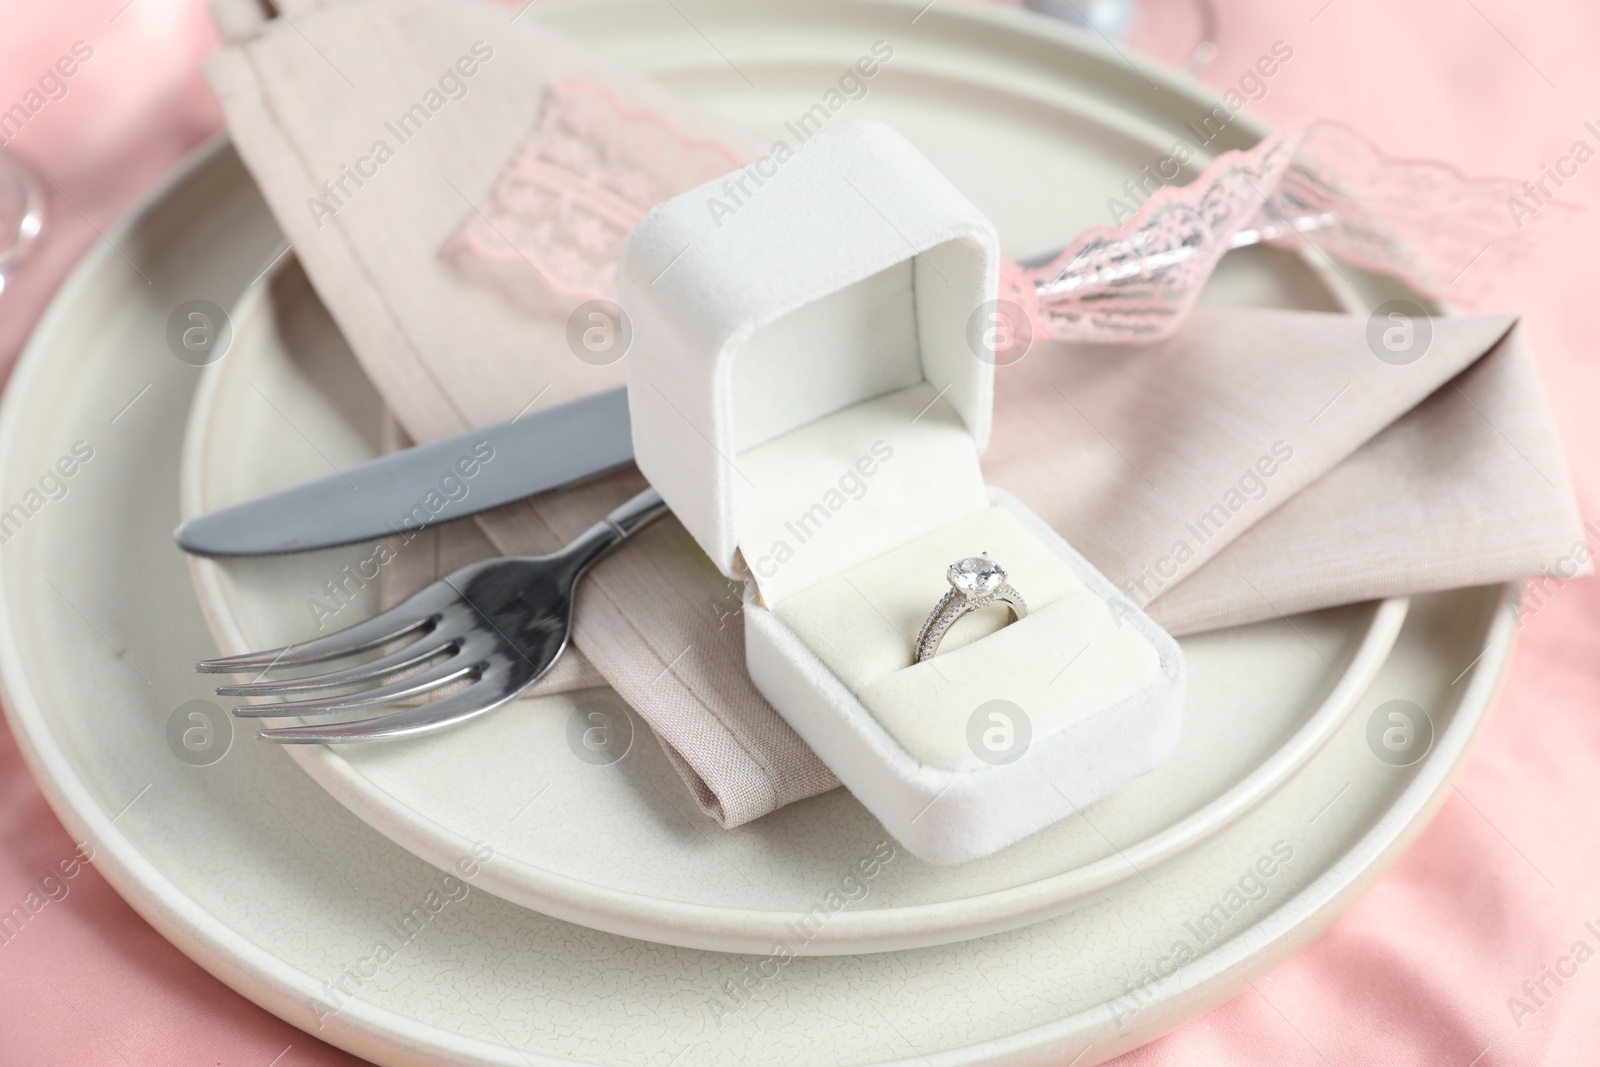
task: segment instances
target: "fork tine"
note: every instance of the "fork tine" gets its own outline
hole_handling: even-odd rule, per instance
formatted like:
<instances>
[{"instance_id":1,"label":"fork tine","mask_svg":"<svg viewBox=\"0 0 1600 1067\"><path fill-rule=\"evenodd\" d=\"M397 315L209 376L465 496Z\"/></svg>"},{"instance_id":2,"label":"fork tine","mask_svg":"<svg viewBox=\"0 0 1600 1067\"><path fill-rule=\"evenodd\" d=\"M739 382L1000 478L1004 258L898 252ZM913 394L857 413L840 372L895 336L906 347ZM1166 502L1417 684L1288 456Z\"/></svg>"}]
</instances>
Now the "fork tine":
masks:
<instances>
[{"instance_id":1,"label":"fork tine","mask_svg":"<svg viewBox=\"0 0 1600 1067\"><path fill-rule=\"evenodd\" d=\"M404 636L432 622L443 607L459 597L453 587L441 579L399 604L368 619L324 637L271 650L201 661L195 666L198 673L241 673L262 670L275 666L305 665L369 650Z\"/></svg>"},{"instance_id":2,"label":"fork tine","mask_svg":"<svg viewBox=\"0 0 1600 1067\"><path fill-rule=\"evenodd\" d=\"M273 696L335 688L345 685L366 682L375 682L411 667L419 665L447 650L453 652L459 649L459 639L442 640L437 630L394 652L375 660L337 671L299 678L275 680L263 679L245 683L218 686L215 691L220 696Z\"/></svg>"},{"instance_id":3,"label":"fork tine","mask_svg":"<svg viewBox=\"0 0 1600 1067\"><path fill-rule=\"evenodd\" d=\"M461 693L384 716L324 726L279 727L259 730L256 735L260 740L292 744L386 740L419 736L449 727L497 708L515 698L527 685L508 689L504 684L486 678Z\"/></svg>"},{"instance_id":4,"label":"fork tine","mask_svg":"<svg viewBox=\"0 0 1600 1067\"><path fill-rule=\"evenodd\" d=\"M233 709L233 716L244 718L277 717L289 715L310 715L336 712L400 701L425 694L480 671L481 663L466 661L458 654L429 670L388 685L341 696L240 706Z\"/></svg>"}]
</instances>

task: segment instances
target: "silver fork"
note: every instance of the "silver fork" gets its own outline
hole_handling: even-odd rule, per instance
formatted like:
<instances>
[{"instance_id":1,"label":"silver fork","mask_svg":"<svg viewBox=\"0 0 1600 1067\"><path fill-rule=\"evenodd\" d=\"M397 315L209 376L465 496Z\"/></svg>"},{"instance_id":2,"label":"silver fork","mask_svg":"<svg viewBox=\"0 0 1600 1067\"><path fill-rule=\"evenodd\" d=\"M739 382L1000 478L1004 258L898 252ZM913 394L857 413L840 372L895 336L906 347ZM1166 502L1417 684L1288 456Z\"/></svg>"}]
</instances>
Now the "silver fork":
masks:
<instances>
[{"instance_id":1,"label":"silver fork","mask_svg":"<svg viewBox=\"0 0 1600 1067\"><path fill-rule=\"evenodd\" d=\"M201 673L260 673L254 681L217 687L218 695L254 697L346 690L343 694L234 707L233 715L246 718L321 715L397 703L463 682L471 683L461 692L382 716L322 726L283 727L258 730L259 739L283 743L352 742L412 737L446 728L501 706L539 679L562 654L571 633L575 587L585 570L638 529L668 511L656 490L647 489L623 504L560 551L546 556L494 558L460 568L386 611L331 635L280 649L203 661L195 667ZM306 666L377 650L406 638L406 645L360 665L312 676L275 680L264 677L272 668ZM387 684L376 684L419 668L426 668Z\"/></svg>"}]
</instances>

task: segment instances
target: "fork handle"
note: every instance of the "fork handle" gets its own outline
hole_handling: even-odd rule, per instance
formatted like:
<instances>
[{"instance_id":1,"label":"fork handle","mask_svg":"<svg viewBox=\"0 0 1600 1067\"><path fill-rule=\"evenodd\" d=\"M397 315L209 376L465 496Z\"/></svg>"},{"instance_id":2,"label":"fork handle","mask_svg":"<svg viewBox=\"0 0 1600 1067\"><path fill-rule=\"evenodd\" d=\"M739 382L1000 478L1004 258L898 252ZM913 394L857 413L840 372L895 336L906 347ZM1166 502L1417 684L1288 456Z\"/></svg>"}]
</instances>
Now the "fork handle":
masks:
<instances>
[{"instance_id":1,"label":"fork handle","mask_svg":"<svg viewBox=\"0 0 1600 1067\"><path fill-rule=\"evenodd\" d=\"M648 488L627 501L582 534L561 553L580 574L640 528L668 512L669 508L655 488Z\"/></svg>"},{"instance_id":2,"label":"fork handle","mask_svg":"<svg viewBox=\"0 0 1600 1067\"><path fill-rule=\"evenodd\" d=\"M660 495L654 488L647 488L608 514L603 522L613 525L622 537L627 537L638 529L666 513L669 509Z\"/></svg>"}]
</instances>

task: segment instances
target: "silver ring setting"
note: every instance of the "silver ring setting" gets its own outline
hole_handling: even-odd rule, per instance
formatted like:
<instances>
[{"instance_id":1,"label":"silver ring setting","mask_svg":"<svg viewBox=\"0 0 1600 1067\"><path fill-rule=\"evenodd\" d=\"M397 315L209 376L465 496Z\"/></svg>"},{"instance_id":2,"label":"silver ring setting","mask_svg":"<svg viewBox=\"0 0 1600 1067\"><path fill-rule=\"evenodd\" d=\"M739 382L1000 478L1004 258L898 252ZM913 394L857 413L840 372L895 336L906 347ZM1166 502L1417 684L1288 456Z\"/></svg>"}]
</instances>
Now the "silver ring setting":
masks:
<instances>
[{"instance_id":1,"label":"silver ring setting","mask_svg":"<svg viewBox=\"0 0 1600 1067\"><path fill-rule=\"evenodd\" d=\"M1027 616L1028 610L1025 600L1009 583L1007 571L986 555L962 558L951 564L946 575L952 588L938 603L923 624L914 648L914 663L921 663L935 656L945 634L965 615L992 605L1005 604L1017 621Z\"/></svg>"}]
</instances>

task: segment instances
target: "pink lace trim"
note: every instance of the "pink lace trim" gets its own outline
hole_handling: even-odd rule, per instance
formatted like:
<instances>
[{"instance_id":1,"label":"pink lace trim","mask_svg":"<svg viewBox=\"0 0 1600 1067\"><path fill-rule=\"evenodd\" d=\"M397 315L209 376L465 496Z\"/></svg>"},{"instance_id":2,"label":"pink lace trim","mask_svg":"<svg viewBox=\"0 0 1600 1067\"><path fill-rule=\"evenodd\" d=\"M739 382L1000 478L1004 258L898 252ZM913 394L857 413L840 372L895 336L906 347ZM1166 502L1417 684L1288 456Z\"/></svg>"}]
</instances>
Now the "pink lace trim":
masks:
<instances>
[{"instance_id":1,"label":"pink lace trim","mask_svg":"<svg viewBox=\"0 0 1600 1067\"><path fill-rule=\"evenodd\" d=\"M1088 229L1046 265L1030 268L1008 263L1002 269L1002 296L1020 305L1035 323L1035 331L1063 340L1105 342L1147 342L1175 332L1221 257L1231 248L1261 240L1288 247L1307 244L1345 263L1401 277L1424 294L1457 303L1472 303L1492 284L1492 271L1477 263L1492 246L1515 252L1526 240L1507 207L1508 198L1524 196L1520 185L1508 179L1471 178L1443 162L1389 158L1352 129L1337 123L1319 121L1290 124L1249 150L1221 154L1190 185L1157 189L1126 224ZM1572 210L1571 205L1551 203L1540 219Z\"/></svg>"},{"instance_id":2,"label":"pink lace trim","mask_svg":"<svg viewBox=\"0 0 1600 1067\"><path fill-rule=\"evenodd\" d=\"M635 224L656 204L743 164L738 154L718 142L691 137L669 119L653 111L631 109L604 83L568 81L551 86L535 129L493 185L487 202L471 214L441 253L457 261L473 257L517 268L530 268L547 285L565 295L617 299L617 267L623 240Z\"/></svg>"},{"instance_id":3,"label":"pink lace trim","mask_svg":"<svg viewBox=\"0 0 1600 1067\"><path fill-rule=\"evenodd\" d=\"M1342 123L1310 121L1289 125L1246 151L1224 152L1188 185L1159 187L1125 225L1090 228L1044 266L1001 265L1001 296L1018 304L1033 323L1032 334L1074 341L1137 343L1166 337L1178 328L1222 256L1233 247L1263 241L1287 247L1309 246L1343 263L1400 277L1428 296L1471 305L1493 284L1492 265L1478 263L1492 247L1515 253L1527 239L1506 205L1524 190L1510 179L1473 178L1442 162L1391 158ZM604 83L566 81L551 87L535 129L492 188L488 202L470 216L442 252L447 258L485 260L520 287L540 282L562 294L616 300L618 259L625 236L653 205L740 166L741 156L720 142L694 138L660 113L627 107ZM1537 222L1572 211L1571 205L1554 202L1539 208Z\"/></svg>"}]
</instances>

